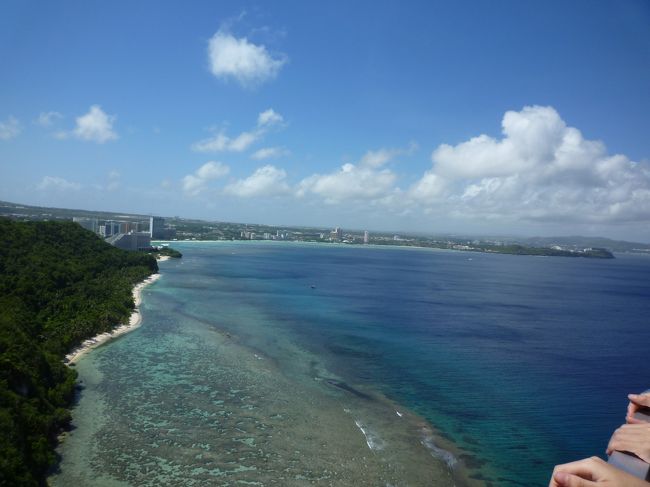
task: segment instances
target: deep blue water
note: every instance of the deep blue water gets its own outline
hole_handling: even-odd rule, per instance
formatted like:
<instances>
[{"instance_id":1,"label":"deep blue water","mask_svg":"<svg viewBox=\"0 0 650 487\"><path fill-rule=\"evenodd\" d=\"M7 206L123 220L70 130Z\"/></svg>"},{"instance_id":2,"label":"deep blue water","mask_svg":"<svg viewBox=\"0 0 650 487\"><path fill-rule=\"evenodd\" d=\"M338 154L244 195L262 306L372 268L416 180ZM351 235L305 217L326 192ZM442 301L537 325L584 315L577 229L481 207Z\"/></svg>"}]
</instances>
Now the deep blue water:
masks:
<instances>
[{"instance_id":1,"label":"deep blue water","mask_svg":"<svg viewBox=\"0 0 650 487\"><path fill-rule=\"evenodd\" d=\"M530 257L412 249L264 243L173 244L184 253L185 268L178 263L163 264L163 274L183 273L191 266L198 280L203 275L219 279L215 293L229 293L270 318L265 326L276 328L278 334L289 334L303 346L324 358L329 368L353 383L370 385L425 418L470 455L464 459L495 485L546 485L554 464L603 453L610 434L624 419L627 393L650 388L650 376L647 372L650 355L650 257L619 255L613 260ZM235 326L224 320L220 327Z\"/></svg>"}]
</instances>

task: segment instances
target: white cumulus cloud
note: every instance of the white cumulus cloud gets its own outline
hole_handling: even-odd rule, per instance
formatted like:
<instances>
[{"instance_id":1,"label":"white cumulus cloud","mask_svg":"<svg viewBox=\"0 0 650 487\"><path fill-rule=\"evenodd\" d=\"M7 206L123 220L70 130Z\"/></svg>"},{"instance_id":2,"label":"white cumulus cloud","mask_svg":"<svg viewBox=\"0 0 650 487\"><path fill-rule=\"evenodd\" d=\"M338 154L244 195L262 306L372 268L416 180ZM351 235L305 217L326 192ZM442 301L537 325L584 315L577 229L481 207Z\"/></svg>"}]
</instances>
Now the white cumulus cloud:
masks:
<instances>
[{"instance_id":1,"label":"white cumulus cloud","mask_svg":"<svg viewBox=\"0 0 650 487\"><path fill-rule=\"evenodd\" d=\"M227 194L242 197L275 196L290 193L290 188L286 181L287 173L283 170L270 165L266 165L257 169L253 174L246 178L238 180L227 186L223 191Z\"/></svg>"},{"instance_id":2,"label":"white cumulus cloud","mask_svg":"<svg viewBox=\"0 0 650 487\"><path fill-rule=\"evenodd\" d=\"M101 144L118 138L117 133L112 129L116 119L115 115L109 115L104 112L99 105L92 105L87 113L76 118L76 125L72 131L60 131L55 133L54 136L59 139L66 139L72 137L88 141L96 142Z\"/></svg>"},{"instance_id":3,"label":"white cumulus cloud","mask_svg":"<svg viewBox=\"0 0 650 487\"><path fill-rule=\"evenodd\" d=\"M386 163L406 151L399 149L382 149L366 152L358 164L346 163L339 170L326 174L315 174L304 179L298 184L297 195L301 197L310 194L323 198L327 203L338 203L351 200L380 201L386 199L398 190L394 185L398 176L391 170L382 168Z\"/></svg>"},{"instance_id":4,"label":"white cumulus cloud","mask_svg":"<svg viewBox=\"0 0 650 487\"><path fill-rule=\"evenodd\" d=\"M229 173L229 167L221 162L209 161L197 169L194 173L186 175L182 180L182 188L185 193L191 196L195 196L207 188L207 184L211 181L223 177Z\"/></svg>"},{"instance_id":5,"label":"white cumulus cloud","mask_svg":"<svg viewBox=\"0 0 650 487\"><path fill-rule=\"evenodd\" d=\"M117 134L113 130L113 125L116 117L106 114L99 105L92 105L88 113L76 118L76 126L73 133L76 137L85 140L102 143L118 138Z\"/></svg>"},{"instance_id":6,"label":"white cumulus cloud","mask_svg":"<svg viewBox=\"0 0 650 487\"><path fill-rule=\"evenodd\" d=\"M0 140L8 140L14 138L18 136L22 130L22 126L16 118L10 115L5 121L0 121Z\"/></svg>"},{"instance_id":7,"label":"white cumulus cloud","mask_svg":"<svg viewBox=\"0 0 650 487\"><path fill-rule=\"evenodd\" d=\"M331 204L349 200L375 199L385 197L392 191L396 176L392 171L386 169L378 171L373 169L348 163L343 165L338 171L324 175L316 174L302 180L298 186L298 197L311 193L321 197Z\"/></svg>"},{"instance_id":8,"label":"white cumulus cloud","mask_svg":"<svg viewBox=\"0 0 650 487\"><path fill-rule=\"evenodd\" d=\"M63 178L54 176L45 176L37 186L37 189L44 191L48 190L63 191L76 191L81 189L81 184L75 182L71 182Z\"/></svg>"},{"instance_id":9,"label":"white cumulus cloud","mask_svg":"<svg viewBox=\"0 0 650 487\"><path fill-rule=\"evenodd\" d=\"M210 69L213 75L221 79L234 79L246 87L255 86L276 77L278 73L288 60L287 56L283 54L272 55L264 45L257 45L249 41L246 37L238 38L223 29L219 29L208 42L208 56Z\"/></svg>"},{"instance_id":10,"label":"white cumulus cloud","mask_svg":"<svg viewBox=\"0 0 650 487\"><path fill-rule=\"evenodd\" d=\"M223 129L212 136L194 143L191 148L195 151L200 152L241 152L245 151L252 145L262 138L272 128L282 124L284 118L272 109L269 109L259 114L257 125L253 130L245 131L234 137L229 137Z\"/></svg>"},{"instance_id":11,"label":"white cumulus cloud","mask_svg":"<svg viewBox=\"0 0 650 487\"><path fill-rule=\"evenodd\" d=\"M497 139L483 134L454 146L442 144L432 154L432 167L408 190L408 197L429 211L480 218L545 221L570 221L588 223L650 221L650 168L648 164L633 162L623 155L609 155L603 142L585 139L579 130L566 124L553 107L529 106L519 111L507 111L502 120L503 138Z\"/></svg>"}]
</instances>

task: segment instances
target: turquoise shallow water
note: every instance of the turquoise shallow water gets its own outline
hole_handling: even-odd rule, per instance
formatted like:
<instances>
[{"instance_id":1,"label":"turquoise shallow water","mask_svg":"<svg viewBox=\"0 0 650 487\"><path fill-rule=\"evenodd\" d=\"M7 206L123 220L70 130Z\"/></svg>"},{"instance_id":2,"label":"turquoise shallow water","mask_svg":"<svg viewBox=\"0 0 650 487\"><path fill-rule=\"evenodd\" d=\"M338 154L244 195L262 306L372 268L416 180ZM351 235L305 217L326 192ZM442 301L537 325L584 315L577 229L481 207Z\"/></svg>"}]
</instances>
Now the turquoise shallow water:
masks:
<instances>
[{"instance_id":1,"label":"turquoise shallow water","mask_svg":"<svg viewBox=\"0 0 650 487\"><path fill-rule=\"evenodd\" d=\"M264 243L179 243L184 259L160 264L163 278L144 291L143 327L84 357L77 365L85 387L74 413L75 428L60 448L61 471L51 479L54 485L288 485L453 485L454 479L438 446L448 447L481 485L544 485L553 464L602 452L612 429L623 419L626 393L647 388L648 376L643 374L650 337L650 258L622 256L614 261L510 256L422 250Z\"/></svg>"}]
</instances>

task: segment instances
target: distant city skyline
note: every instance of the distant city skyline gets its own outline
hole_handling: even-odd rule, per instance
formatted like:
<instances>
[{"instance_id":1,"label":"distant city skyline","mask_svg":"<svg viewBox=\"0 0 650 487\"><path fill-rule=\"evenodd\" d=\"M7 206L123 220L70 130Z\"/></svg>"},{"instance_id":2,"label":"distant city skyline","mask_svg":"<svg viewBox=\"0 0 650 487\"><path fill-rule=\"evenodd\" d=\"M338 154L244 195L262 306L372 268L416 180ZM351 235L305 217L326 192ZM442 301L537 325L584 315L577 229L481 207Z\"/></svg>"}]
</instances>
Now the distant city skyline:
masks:
<instances>
[{"instance_id":1,"label":"distant city skyline","mask_svg":"<svg viewBox=\"0 0 650 487\"><path fill-rule=\"evenodd\" d=\"M435 234L506 235L590 235L650 243L650 5L646 2L503 2L342 2L314 3L194 2L190 5L153 3L5 2L0 9L0 200L33 205L184 217L209 220Z\"/></svg>"}]
</instances>

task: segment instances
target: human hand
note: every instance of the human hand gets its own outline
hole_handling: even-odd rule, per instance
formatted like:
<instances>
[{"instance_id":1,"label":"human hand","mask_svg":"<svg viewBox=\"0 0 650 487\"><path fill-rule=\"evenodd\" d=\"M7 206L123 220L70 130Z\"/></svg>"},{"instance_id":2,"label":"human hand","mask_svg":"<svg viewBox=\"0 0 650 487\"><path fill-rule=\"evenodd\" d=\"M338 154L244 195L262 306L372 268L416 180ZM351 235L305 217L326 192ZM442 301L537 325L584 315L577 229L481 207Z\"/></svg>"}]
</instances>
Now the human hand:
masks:
<instances>
[{"instance_id":1,"label":"human hand","mask_svg":"<svg viewBox=\"0 0 650 487\"><path fill-rule=\"evenodd\" d=\"M623 451L633 453L647 463L650 463L650 423L644 423L640 424L627 424L623 425L616 430L610 440L607 449L608 456L614 451Z\"/></svg>"},{"instance_id":2,"label":"human hand","mask_svg":"<svg viewBox=\"0 0 650 487\"><path fill-rule=\"evenodd\" d=\"M634 414L644 407L650 407L650 392L645 392L641 394L629 394L628 397L630 401L628 405L626 418L626 422L630 424L641 424L645 423L645 421L634 418Z\"/></svg>"},{"instance_id":3,"label":"human hand","mask_svg":"<svg viewBox=\"0 0 650 487\"><path fill-rule=\"evenodd\" d=\"M649 483L620 470L597 457L589 458L555 467L549 487L650 487Z\"/></svg>"}]
</instances>

